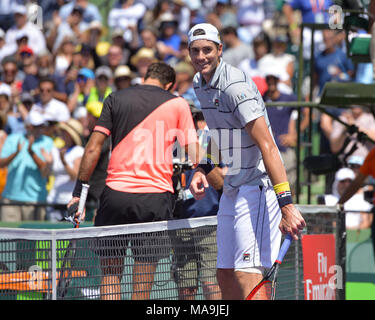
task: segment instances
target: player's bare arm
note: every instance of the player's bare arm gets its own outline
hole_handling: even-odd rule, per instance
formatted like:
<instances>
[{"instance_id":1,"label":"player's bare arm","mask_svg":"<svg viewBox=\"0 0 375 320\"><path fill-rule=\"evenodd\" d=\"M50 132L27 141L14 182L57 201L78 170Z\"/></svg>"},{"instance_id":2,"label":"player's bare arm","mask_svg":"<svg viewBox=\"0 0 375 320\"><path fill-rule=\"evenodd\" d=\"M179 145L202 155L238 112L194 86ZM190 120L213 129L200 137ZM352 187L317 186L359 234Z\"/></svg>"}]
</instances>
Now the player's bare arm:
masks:
<instances>
[{"instance_id":1,"label":"player's bare arm","mask_svg":"<svg viewBox=\"0 0 375 320\"><path fill-rule=\"evenodd\" d=\"M205 189L211 185L214 189L219 190L223 187L224 181L224 174L222 169L216 166L208 173L204 171L201 167L197 167L195 171L194 175L190 184L190 190L196 200L202 199L205 195ZM207 151L202 149L199 145L194 146L194 148L189 147L191 155L190 155L188 150L189 157L195 157L196 160L195 165L206 158L210 158L214 157L213 162L214 164L218 164L218 160L215 160L220 158L218 149L216 144L212 143L212 139L211 139L207 148ZM194 150L199 150L199 157L196 152L191 152Z\"/></svg>"},{"instance_id":2,"label":"player's bare arm","mask_svg":"<svg viewBox=\"0 0 375 320\"><path fill-rule=\"evenodd\" d=\"M98 132L93 132L85 148L84 154L81 162L79 171L78 176L78 181L84 182L88 182L96 166L99 159L101 153L102 147L107 136L102 133ZM74 203L79 202L79 197L75 196L70 200L67 206L68 208L74 204ZM85 216L85 211L80 218L83 220Z\"/></svg>"},{"instance_id":3,"label":"player's bare arm","mask_svg":"<svg viewBox=\"0 0 375 320\"><path fill-rule=\"evenodd\" d=\"M287 175L277 147L270 133L265 120L263 116L262 116L248 123L245 128L247 132L255 143L256 143L261 152L266 169L273 185L278 185L287 182ZM292 235L295 240L298 240L298 235L306 225L301 213L295 207L292 203L281 206L282 217L280 227L281 232L285 234L288 233Z\"/></svg>"}]
</instances>

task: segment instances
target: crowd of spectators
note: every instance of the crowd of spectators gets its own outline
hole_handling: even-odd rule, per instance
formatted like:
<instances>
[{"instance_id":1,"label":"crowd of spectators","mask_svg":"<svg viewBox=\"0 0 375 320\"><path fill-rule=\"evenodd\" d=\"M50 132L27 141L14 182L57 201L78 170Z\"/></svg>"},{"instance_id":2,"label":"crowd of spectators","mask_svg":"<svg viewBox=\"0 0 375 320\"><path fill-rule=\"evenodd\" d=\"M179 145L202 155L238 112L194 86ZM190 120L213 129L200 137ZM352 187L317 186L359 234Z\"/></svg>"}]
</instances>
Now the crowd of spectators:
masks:
<instances>
[{"instance_id":1,"label":"crowd of spectators","mask_svg":"<svg viewBox=\"0 0 375 320\"><path fill-rule=\"evenodd\" d=\"M192 87L194 71L189 59L187 40L187 32L192 25L203 22L212 23L220 30L224 46L223 59L250 75L267 101L296 101L297 49L301 22L327 22L329 18L328 8L334 3L330 0L313 1L301 0L121 0L101 2L102 8L97 7L98 1L78 0L35 1L19 0L2 0L0 4L0 64L1 68L0 93L0 185L3 202L28 204L46 202L66 204L66 195L76 178L84 146L100 113L104 99L112 92L141 83L148 67L154 61L162 60L175 68L178 77L173 93L184 97L195 107L200 108ZM317 32L315 75L305 78L316 88L314 97L309 97L308 89L303 92L305 99L317 99L327 81L359 81L369 83L373 81L358 73L359 68L347 57L343 30L326 30ZM280 107L270 113L274 118L276 139L282 152L289 155L291 184L295 178L295 156L287 152L296 147L296 113L289 108ZM339 150L346 130L335 122L322 119L321 136L326 139L326 151ZM359 106L351 112L336 113L350 124L357 122L372 138L375 119L368 116L368 111ZM17 221L31 218L28 205L15 207L2 206L0 220ZM105 165L111 149L108 145L98 172L96 184L101 185L105 179ZM62 218L60 210L49 210L33 217L52 220ZM304 36L304 57L308 60L309 34ZM364 157L372 145L362 147L359 156ZM91 198L98 200L99 188ZM103 16L104 8L108 8L108 16Z\"/></svg>"}]
</instances>

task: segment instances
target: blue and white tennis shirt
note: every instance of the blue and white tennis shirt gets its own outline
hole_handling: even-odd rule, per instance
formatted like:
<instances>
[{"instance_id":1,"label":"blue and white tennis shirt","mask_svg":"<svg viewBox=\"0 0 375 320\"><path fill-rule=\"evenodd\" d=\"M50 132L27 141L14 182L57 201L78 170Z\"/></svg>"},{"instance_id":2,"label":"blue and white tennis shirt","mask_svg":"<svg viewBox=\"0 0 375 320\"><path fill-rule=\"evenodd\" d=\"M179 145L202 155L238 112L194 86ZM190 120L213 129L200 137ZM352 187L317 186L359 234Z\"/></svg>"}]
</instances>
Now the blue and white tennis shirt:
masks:
<instances>
[{"instance_id":1,"label":"blue and white tennis shirt","mask_svg":"<svg viewBox=\"0 0 375 320\"><path fill-rule=\"evenodd\" d=\"M272 136L272 133L265 105L263 100L255 84L250 77L240 70L226 63L222 59L216 70L209 84L207 84L198 72L194 78L194 86L195 92L201 104L203 114L210 131L210 135L218 145L222 156L222 162L228 166L228 172L225 178L224 185L224 192L239 188L242 185L257 185L270 186L272 185L266 171L260 150L253 141L245 129L246 124L264 115L264 117Z\"/></svg>"}]
</instances>

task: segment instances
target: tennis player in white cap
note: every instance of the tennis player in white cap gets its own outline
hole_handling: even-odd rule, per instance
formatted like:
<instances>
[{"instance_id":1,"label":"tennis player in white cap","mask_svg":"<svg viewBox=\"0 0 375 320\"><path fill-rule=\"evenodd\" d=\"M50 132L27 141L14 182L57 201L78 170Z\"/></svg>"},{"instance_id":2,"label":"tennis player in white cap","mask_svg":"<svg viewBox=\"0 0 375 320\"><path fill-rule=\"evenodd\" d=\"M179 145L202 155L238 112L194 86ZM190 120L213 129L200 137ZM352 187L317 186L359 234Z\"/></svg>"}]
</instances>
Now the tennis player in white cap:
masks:
<instances>
[{"instance_id":1,"label":"tennis player in white cap","mask_svg":"<svg viewBox=\"0 0 375 320\"><path fill-rule=\"evenodd\" d=\"M244 299L255 285L262 279L262 275L266 268L270 268L275 260L280 247L281 235L289 233L297 240L306 223L301 214L292 203L292 197L284 166L272 134L264 102L256 86L248 76L238 69L226 63L221 57L223 49L218 30L212 25L204 23L193 26L188 34L189 51L192 63L197 72L194 78L194 89L201 104L203 113L213 139L219 147L223 162L228 166L228 172L226 176L218 214L217 241L218 248L217 267L217 276L223 299ZM195 173L190 188L196 199L202 198L208 184L206 176L215 166L215 158L209 155L202 160Z\"/></svg>"}]
</instances>

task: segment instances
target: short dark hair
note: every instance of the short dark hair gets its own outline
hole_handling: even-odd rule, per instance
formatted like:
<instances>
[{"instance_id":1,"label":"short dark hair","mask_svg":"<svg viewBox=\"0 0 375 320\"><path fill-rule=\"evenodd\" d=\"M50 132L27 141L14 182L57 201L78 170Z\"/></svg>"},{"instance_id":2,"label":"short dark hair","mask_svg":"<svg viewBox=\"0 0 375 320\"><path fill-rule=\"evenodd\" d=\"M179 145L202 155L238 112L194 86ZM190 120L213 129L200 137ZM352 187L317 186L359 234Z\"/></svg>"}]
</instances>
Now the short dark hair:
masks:
<instances>
[{"instance_id":1,"label":"short dark hair","mask_svg":"<svg viewBox=\"0 0 375 320\"><path fill-rule=\"evenodd\" d=\"M56 84L53 78L52 78L48 76L44 76L46 77L42 77L39 82L39 87L40 87L42 83L47 82L51 83L53 86L54 91L56 87Z\"/></svg>"},{"instance_id":2,"label":"short dark hair","mask_svg":"<svg viewBox=\"0 0 375 320\"><path fill-rule=\"evenodd\" d=\"M234 35L237 37L238 37L238 34L236 28L232 26L226 26L228 27L224 27L221 32L222 32L223 35L233 34Z\"/></svg>"},{"instance_id":3,"label":"short dark hair","mask_svg":"<svg viewBox=\"0 0 375 320\"><path fill-rule=\"evenodd\" d=\"M172 87L175 83L176 79L176 75L175 71L172 67L167 64L163 62L155 62L150 65L147 70L146 74L144 78L145 80L149 78L156 79L158 79L163 86L164 84L164 86L169 83L172 83Z\"/></svg>"}]
</instances>

